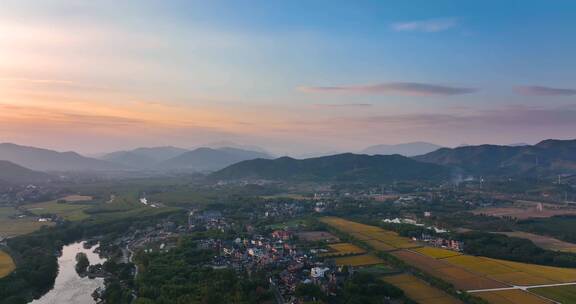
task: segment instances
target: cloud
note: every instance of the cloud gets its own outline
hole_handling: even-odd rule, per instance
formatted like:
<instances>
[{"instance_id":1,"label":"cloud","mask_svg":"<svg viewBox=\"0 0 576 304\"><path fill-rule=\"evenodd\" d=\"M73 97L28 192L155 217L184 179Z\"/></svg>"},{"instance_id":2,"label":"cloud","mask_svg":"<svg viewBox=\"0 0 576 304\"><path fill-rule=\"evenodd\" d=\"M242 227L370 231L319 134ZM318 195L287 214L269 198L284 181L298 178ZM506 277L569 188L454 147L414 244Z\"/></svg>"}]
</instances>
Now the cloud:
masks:
<instances>
[{"instance_id":1,"label":"cloud","mask_svg":"<svg viewBox=\"0 0 576 304\"><path fill-rule=\"evenodd\" d=\"M558 88L554 88L543 86L518 86L514 87L514 91L519 94L527 96L569 96L576 95L576 89Z\"/></svg>"},{"instance_id":2,"label":"cloud","mask_svg":"<svg viewBox=\"0 0 576 304\"><path fill-rule=\"evenodd\" d=\"M451 129L458 128L456 129L495 127L557 127L576 126L576 105L570 105L551 108L547 108L531 106L515 105L488 110L484 110L473 113L459 114L422 113L399 115L376 115L361 117L343 117L337 118L331 123L340 124L367 126L380 126L385 127L402 126L434 128L443 127Z\"/></svg>"},{"instance_id":3,"label":"cloud","mask_svg":"<svg viewBox=\"0 0 576 304\"><path fill-rule=\"evenodd\" d=\"M446 19L438 19L420 20L414 21L393 23L391 26L393 30L398 31L426 32L439 32L447 30L454 27L458 25L457 19L453 18L448 18Z\"/></svg>"},{"instance_id":4,"label":"cloud","mask_svg":"<svg viewBox=\"0 0 576 304\"><path fill-rule=\"evenodd\" d=\"M439 85L408 82L392 82L390 83L386 83L366 85L336 86L307 86L298 88L300 91L314 93L348 93L371 94L402 95L415 96L446 96L467 94L476 92L478 89L445 86Z\"/></svg>"},{"instance_id":5,"label":"cloud","mask_svg":"<svg viewBox=\"0 0 576 304\"><path fill-rule=\"evenodd\" d=\"M345 104L317 104L313 105L316 107L323 108L359 108L372 107L373 105L374 104L364 103L349 103Z\"/></svg>"}]
</instances>

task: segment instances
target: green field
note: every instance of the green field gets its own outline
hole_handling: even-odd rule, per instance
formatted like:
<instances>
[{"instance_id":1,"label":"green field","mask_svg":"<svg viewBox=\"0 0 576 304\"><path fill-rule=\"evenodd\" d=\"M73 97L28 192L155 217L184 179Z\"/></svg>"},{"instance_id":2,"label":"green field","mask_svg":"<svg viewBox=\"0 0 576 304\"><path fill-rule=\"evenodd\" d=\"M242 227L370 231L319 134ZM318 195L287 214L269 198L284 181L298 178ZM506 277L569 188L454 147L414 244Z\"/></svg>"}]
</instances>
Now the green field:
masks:
<instances>
[{"instance_id":1,"label":"green field","mask_svg":"<svg viewBox=\"0 0 576 304\"><path fill-rule=\"evenodd\" d=\"M576 285L571 285L567 286L561 286L540 288L530 289L529 291L537 294L546 298L562 303L576 303Z\"/></svg>"},{"instance_id":2,"label":"green field","mask_svg":"<svg viewBox=\"0 0 576 304\"><path fill-rule=\"evenodd\" d=\"M93 206L90 204L83 204L79 202L73 202L59 203L55 200L56 201L52 201L46 202L27 205L25 207L27 210L39 216L46 214L53 214L63 218L70 221L79 221L85 219L90 216L83 211Z\"/></svg>"},{"instance_id":3,"label":"green field","mask_svg":"<svg viewBox=\"0 0 576 304\"><path fill-rule=\"evenodd\" d=\"M14 216L18 213L16 209L12 207L0 207L0 237L11 237L29 233L41 228L43 226L49 226L53 223L39 222L35 219L30 217L26 217L20 218Z\"/></svg>"}]
</instances>

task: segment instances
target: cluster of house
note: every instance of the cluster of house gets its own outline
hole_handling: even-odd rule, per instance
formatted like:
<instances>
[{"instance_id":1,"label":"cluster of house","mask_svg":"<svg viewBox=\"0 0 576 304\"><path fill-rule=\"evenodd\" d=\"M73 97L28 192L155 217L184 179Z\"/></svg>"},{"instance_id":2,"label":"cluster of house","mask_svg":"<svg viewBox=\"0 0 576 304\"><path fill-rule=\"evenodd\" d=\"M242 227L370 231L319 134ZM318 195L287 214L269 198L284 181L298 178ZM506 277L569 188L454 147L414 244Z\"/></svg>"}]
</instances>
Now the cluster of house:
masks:
<instances>
[{"instance_id":1,"label":"cluster of house","mask_svg":"<svg viewBox=\"0 0 576 304\"><path fill-rule=\"evenodd\" d=\"M0 184L0 205L11 205L24 202L35 202L48 201L53 197L57 196L60 191L56 188L45 186L32 185L32 184L24 186L9 186Z\"/></svg>"},{"instance_id":2,"label":"cluster of house","mask_svg":"<svg viewBox=\"0 0 576 304\"><path fill-rule=\"evenodd\" d=\"M188 228L192 230L202 229L203 230L218 230L223 232L230 228L230 223L226 220L221 211L215 210L209 210L203 211L193 210L189 212L188 221Z\"/></svg>"},{"instance_id":3,"label":"cluster of house","mask_svg":"<svg viewBox=\"0 0 576 304\"><path fill-rule=\"evenodd\" d=\"M464 250L464 242L452 239L435 236L433 236L426 234L422 234L421 238L418 240L424 242L431 246L461 252Z\"/></svg>"},{"instance_id":4,"label":"cluster of house","mask_svg":"<svg viewBox=\"0 0 576 304\"><path fill-rule=\"evenodd\" d=\"M290 201L285 202L266 202L264 205L264 217L281 217L283 218L296 216L302 213L305 209L302 204L296 202Z\"/></svg>"},{"instance_id":5,"label":"cluster of house","mask_svg":"<svg viewBox=\"0 0 576 304\"><path fill-rule=\"evenodd\" d=\"M259 236L243 239L238 238L230 241L208 239L200 241L199 248L217 250L220 254L214 257L210 266L214 268L232 268L239 272L253 273L259 271L267 271L271 273L277 273L269 279L285 303L295 303L297 299L295 293L297 286L301 284L315 284L328 294L336 294L338 283L343 281L345 275L332 264L326 263L317 259L316 251L298 248L293 241L293 233L285 230L276 230L271 233L269 237Z\"/></svg>"}]
</instances>

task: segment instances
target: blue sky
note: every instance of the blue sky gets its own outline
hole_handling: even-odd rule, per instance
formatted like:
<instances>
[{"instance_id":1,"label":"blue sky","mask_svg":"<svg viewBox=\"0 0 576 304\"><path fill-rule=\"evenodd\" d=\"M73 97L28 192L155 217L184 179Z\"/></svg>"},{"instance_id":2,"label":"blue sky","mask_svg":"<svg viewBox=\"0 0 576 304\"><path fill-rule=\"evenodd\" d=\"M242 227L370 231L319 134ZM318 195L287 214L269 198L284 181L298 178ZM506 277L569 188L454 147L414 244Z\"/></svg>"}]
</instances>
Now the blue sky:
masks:
<instances>
[{"instance_id":1,"label":"blue sky","mask_svg":"<svg viewBox=\"0 0 576 304\"><path fill-rule=\"evenodd\" d=\"M189 147L224 140L263 146L277 153L299 154L311 151L356 150L372 144L428 141L444 145L531 142L546 138L570 138L576 125L576 1L566 1L163 1L8 1L4 1L0 13L0 115L5 123L0 126L0 140L88 152L167 144ZM52 136L38 136L39 132L48 130Z\"/></svg>"}]
</instances>

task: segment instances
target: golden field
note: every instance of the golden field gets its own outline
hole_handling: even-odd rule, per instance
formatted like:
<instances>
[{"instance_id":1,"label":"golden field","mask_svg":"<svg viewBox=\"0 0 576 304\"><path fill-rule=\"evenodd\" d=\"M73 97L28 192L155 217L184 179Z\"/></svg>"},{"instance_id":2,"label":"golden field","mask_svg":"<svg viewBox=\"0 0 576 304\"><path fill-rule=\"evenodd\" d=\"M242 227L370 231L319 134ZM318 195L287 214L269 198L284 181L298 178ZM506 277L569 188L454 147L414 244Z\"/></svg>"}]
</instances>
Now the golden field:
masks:
<instances>
[{"instance_id":1,"label":"golden field","mask_svg":"<svg viewBox=\"0 0 576 304\"><path fill-rule=\"evenodd\" d=\"M338 256L349 255L362 254L366 252L365 250L353 244L347 243L339 243L335 244L329 244L328 247L333 251L328 253L321 255L325 257L334 256Z\"/></svg>"},{"instance_id":2,"label":"golden field","mask_svg":"<svg viewBox=\"0 0 576 304\"><path fill-rule=\"evenodd\" d=\"M361 224L338 218L327 217L320 220L343 232L348 233L353 236L362 236L366 244L379 251L386 251L403 261L425 272L442 279L452 284L460 290L475 290L510 287L511 285L526 286L560 283L576 282L576 269L563 268L515 262L467 255L442 249L422 246L412 240L398 236L396 233L384 230L378 227ZM533 294L519 290L507 290L495 292L479 292L475 294L484 298L491 303L524 303L551 303ZM569 297L576 293L576 286L574 290L566 288L556 290L548 289L538 290L542 293L547 292L551 294L558 293L557 297ZM407 250L402 247L413 247Z\"/></svg>"},{"instance_id":3,"label":"golden field","mask_svg":"<svg viewBox=\"0 0 576 304\"><path fill-rule=\"evenodd\" d=\"M436 259L440 259L461 255L461 253L454 251L439 248L431 247L420 247L422 248L417 248L413 250L419 253Z\"/></svg>"},{"instance_id":4,"label":"golden field","mask_svg":"<svg viewBox=\"0 0 576 304\"><path fill-rule=\"evenodd\" d=\"M537 296L521 290L506 290L502 291L481 292L473 294L482 298L490 303L495 304L550 304L554 302L548 301Z\"/></svg>"},{"instance_id":5,"label":"golden field","mask_svg":"<svg viewBox=\"0 0 576 304\"><path fill-rule=\"evenodd\" d=\"M462 303L462 302L439 290L429 285L423 281L410 274L399 274L401 275L386 276L381 279L403 290L409 298L418 302L419 303L442 304L451 304Z\"/></svg>"},{"instance_id":6,"label":"golden field","mask_svg":"<svg viewBox=\"0 0 576 304\"><path fill-rule=\"evenodd\" d=\"M0 251L0 278L2 278L10 274L16 267L14 262L10 255L9 255L3 251Z\"/></svg>"},{"instance_id":7,"label":"golden field","mask_svg":"<svg viewBox=\"0 0 576 304\"><path fill-rule=\"evenodd\" d=\"M478 257L462 255L460 256L452 257L442 260L476 273L485 275L490 278L513 285L522 285L524 286L572 282L576 281L576 269L563 268L522 263L482 257Z\"/></svg>"},{"instance_id":8,"label":"golden field","mask_svg":"<svg viewBox=\"0 0 576 304\"><path fill-rule=\"evenodd\" d=\"M376 240L387 246L386 248L403 249L420 247L419 244L408 238L399 236L397 233L385 230L379 227L359 223L335 217L324 217L319 220L337 229L350 234L355 237L363 241Z\"/></svg>"},{"instance_id":9,"label":"golden field","mask_svg":"<svg viewBox=\"0 0 576 304\"><path fill-rule=\"evenodd\" d=\"M366 255L360 255L344 257L339 257L334 259L336 265L341 266L347 265L350 266L366 266L385 263L382 259L381 259L375 256L368 254L364 254Z\"/></svg>"}]
</instances>

